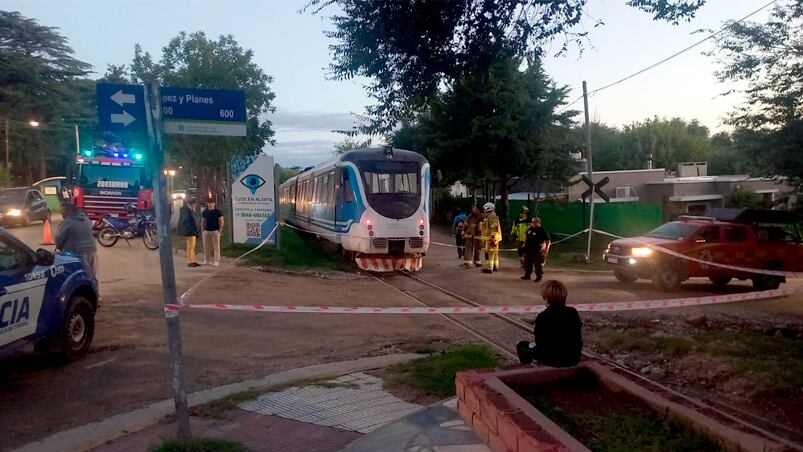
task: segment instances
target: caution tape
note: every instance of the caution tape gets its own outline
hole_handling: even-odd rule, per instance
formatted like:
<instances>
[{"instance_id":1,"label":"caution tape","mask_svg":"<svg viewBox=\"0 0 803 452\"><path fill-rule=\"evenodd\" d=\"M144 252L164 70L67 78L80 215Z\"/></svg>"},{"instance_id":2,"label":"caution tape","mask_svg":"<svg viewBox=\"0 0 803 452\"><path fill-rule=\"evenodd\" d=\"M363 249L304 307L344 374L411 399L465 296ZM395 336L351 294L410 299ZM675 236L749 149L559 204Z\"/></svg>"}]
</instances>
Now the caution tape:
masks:
<instances>
[{"instance_id":1,"label":"caution tape","mask_svg":"<svg viewBox=\"0 0 803 452\"><path fill-rule=\"evenodd\" d=\"M500 313L511 314L522 314L539 312L545 309L545 305L481 306L424 307L394 307L314 306L290 305L267 305L259 304L243 305L221 304L203 304L199 305L164 305L165 313L174 312L182 308L188 308L206 310L224 310L271 313L339 314L496 314ZM772 290L685 298L575 304L571 306L581 312L614 312L638 310L671 308L720 304L776 298L801 293L803 289L784 288Z\"/></svg>"},{"instance_id":2,"label":"caution tape","mask_svg":"<svg viewBox=\"0 0 803 452\"><path fill-rule=\"evenodd\" d=\"M761 274L775 276L781 276L791 278L803 278L803 272L784 271L778 270L762 269L746 267L720 263L697 258L690 256L656 245L634 240L634 242L640 245L668 255L695 262L704 265L732 270L752 274ZM607 232L595 229L594 232L620 239L625 238Z\"/></svg>"},{"instance_id":3,"label":"caution tape","mask_svg":"<svg viewBox=\"0 0 803 452\"><path fill-rule=\"evenodd\" d=\"M553 246L587 232L589 229L585 229L574 234L569 235L562 239L555 241L551 242L550 246ZM464 246L460 246L439 242L430 241L430 245L435 245L454 248L464 248ZM513 252L519 250L516 248L511 248L507 249L500 249L499 252ZM559 235L565 235L567 234L554 233L552 234Z\"/></svg>"}]
</instances>

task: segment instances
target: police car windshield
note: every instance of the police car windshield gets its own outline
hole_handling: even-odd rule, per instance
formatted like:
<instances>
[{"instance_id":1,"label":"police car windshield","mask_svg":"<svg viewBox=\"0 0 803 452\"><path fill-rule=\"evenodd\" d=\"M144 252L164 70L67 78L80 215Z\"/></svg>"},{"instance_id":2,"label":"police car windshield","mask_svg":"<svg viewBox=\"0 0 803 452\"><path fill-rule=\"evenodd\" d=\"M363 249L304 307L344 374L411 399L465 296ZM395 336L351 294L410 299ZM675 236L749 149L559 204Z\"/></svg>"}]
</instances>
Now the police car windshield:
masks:
<instances>
[{"instance_id":1,"label":"police car windshield","mask_svg":"<svg viewBox=\"0 0 803 452\"><path fill-rule=\"evenodd\" d=\"M89 188L101 188L138 189L143 183L141 179L141 168L128 166L111 166L91 164L82 165L80 179L80 185Z\"/></svg>"},{"instance_id":2,"label":"police car windshield","mask_svg":"<svg viewBox=\"0 0 803 452\"><path fill-rule=\"evenodd\" d=\"M691 224L678 222L672 222L663 225L650 232L646 236L648 237L665 239L676 240L681 240L691 235L697 228L697 226Z\"/></svg>"}]
</instances>

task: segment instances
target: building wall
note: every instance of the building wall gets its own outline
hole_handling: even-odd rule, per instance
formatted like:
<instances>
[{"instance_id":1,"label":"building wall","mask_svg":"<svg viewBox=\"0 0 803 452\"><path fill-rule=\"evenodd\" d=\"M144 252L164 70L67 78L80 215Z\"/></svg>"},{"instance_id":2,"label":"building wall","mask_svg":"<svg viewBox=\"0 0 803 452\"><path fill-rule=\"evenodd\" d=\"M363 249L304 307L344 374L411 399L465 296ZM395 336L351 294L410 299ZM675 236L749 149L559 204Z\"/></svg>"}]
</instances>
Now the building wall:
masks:
<instances>
[{"instance_id":1,"label":"building wall","mask_svg":"<svg viewBox=\"0 0 803 452\"><path fill-rule=\"evenodd\" d=\"M630 170L616 171L602 171L593 173L594 182L599 182L602 178L607 177L610 179L609 183L603 187L603 191L611 198L616 198L616 188L628 186L631 187L640 201L644 201L643 197L646 190L646 184L650 182L659 182L664 179L665 169L659 169ZM581 177L588 173L582 172L570 181L570 185L568 191L569 197L569 201L581 200L581 194L589 187L581 181Z\"/></svg>"}]
</instances>

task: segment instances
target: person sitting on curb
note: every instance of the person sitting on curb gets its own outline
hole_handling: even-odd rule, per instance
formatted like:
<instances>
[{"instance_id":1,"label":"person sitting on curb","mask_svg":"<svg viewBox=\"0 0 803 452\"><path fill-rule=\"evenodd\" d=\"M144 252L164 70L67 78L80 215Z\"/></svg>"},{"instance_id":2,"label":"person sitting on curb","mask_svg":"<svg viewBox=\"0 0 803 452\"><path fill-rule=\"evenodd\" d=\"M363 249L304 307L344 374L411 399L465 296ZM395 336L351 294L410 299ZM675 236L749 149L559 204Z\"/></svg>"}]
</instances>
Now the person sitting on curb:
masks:
<instances>
[{"instance_id":1,"label":"person sitting on curb","mask_svg":"<svg viewBox=\"0 0 803 452\"><path fill-rule=\"evenodd\" d=\"M520 341L517 345L517 352L521 364L529 364L535 361L541 364L552 367L570 367L576 365L580 361L582 348L582 325L577 309L565 305L568 292L564 284L556 280L547 280L541 287L541 294L546 304L546 309L537 315L534 326L534 341Z\"/></svg>"}]
</instances>

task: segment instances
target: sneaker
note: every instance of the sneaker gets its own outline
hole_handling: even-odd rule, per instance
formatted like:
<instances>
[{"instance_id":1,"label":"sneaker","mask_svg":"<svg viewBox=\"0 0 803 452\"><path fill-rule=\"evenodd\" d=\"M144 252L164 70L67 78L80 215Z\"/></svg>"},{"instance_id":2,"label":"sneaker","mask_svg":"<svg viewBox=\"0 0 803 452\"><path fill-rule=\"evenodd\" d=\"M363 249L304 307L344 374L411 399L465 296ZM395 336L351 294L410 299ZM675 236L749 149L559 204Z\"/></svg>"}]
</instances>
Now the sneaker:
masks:
<instances>
[{"instance_id":1,"label":"sneaker","mask_svg":"<svg viewBox=\"0 0 803 452\"><path fill-rule=\"evenodd\" d=\"M474 266L476 267L480 267L483 265L479 263L474 263Z\"/></svg>"},{"instance_id":2,"label":"sneaker","mask_svg":"<svg viewBox=\"0 0 803 452\"><path fill-rule=\"evenodd\" d=\"M488 274L492 273L492 270L487 268L486 268L481 271L484 273L488 273Z\"/></svg>"},{"instance_id":3,"label":"sneaker","mask_svg":"<svg viewBox=\"0 0 803 452\"><path fill-rule=\"evenodd\" d=\"M529 280L532 278L528 276L522 276L521 279L524 280Z\"/></svg>"},{"instance_id":4,"label":"sneaker","mask_svg":"<svg viewBox=\"0 0 803 452\"><path fill-rule=\"evenodd\" d=\"M212 265L216 267L218 267L220 263L218 262L213 262Z\"/></svg>"},{"instance_id":5,"label":"sneaker","mask_svg":"<svg viewBox=\"0 0 803 452\"><path fill-rule=\"evenodd\" d=\"M188 267L200 267L201 265L195 262L191 263L190 264L189 262Z\"/></svg>"}]
</instances>

